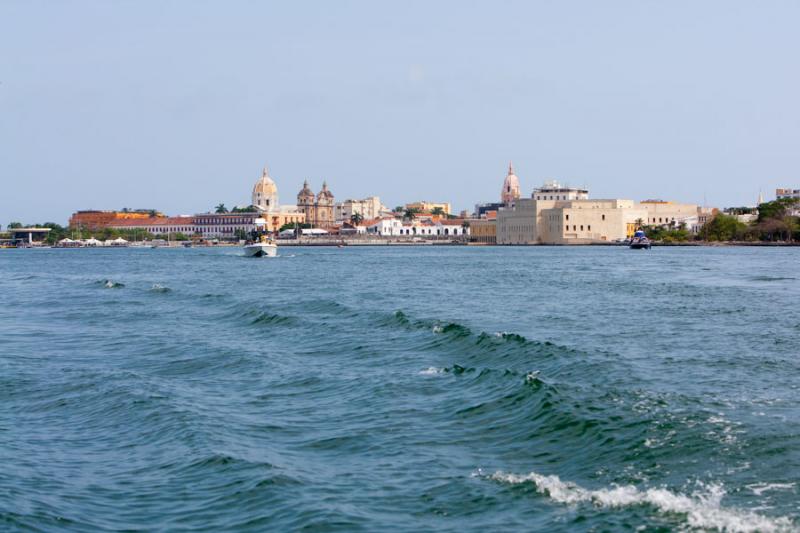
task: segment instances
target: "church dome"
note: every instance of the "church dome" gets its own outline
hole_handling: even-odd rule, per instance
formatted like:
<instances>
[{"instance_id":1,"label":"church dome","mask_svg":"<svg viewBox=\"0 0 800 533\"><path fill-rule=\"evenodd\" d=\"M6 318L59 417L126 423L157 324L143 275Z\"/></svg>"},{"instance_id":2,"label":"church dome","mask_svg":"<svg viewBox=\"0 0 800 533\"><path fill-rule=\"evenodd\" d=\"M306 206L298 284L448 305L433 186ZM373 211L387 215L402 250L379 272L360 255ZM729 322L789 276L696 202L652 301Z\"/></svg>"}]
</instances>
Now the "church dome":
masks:
<instances>
[{"instance_id":1,"label":"church dome","mask_svg":"<svg viewBox=\"0 0 800 533\"><path fill-rule=\"evenodd\" d=\"M313 191L310 189L307 179L304 183L303 187L299 193L297 194L298 199L305 198L311 198L313 201L314 195Z\"/></svg>"},{"instance_id":2,"label":"church dome","mask_svg":"<svg viewBox=\"0 0 800 533\"><path fill-rule=\"evenodd\" d=\"M267 211L277 209L278 205L278 192L276 183L269 175L268 169L265 165L261 178L256 183L253 188L252 195L252 205Z\"/></svg>"},{"instance_id":3,"label":"church dome","mask_svg":"<svg viewBox=\"0 0 800 533\"><path fill-rule=\"evenodd\" d=\"M508 173L504 181L501 196L501 203L510 204L516 201L520 196L520 188L519 179L514 172L513 164L509 163Z\"/></svg>"}]
</instances>

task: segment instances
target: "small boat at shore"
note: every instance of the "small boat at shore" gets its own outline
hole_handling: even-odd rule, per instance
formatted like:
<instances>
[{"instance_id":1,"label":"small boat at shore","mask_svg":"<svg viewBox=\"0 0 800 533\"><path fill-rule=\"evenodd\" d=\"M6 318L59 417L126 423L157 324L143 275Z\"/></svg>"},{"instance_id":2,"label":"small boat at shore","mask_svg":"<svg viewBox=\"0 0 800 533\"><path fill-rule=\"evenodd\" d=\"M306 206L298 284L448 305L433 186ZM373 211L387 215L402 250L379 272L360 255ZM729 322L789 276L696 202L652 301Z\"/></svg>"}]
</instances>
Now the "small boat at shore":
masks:
<instances>
[{"instance_id":1,"label":"small boat at shore","mask_svg":"<svg viewBox=\"0 0 800 533\"><path fill-rule=\"evenodd\" d=\"M642 249L651 250L651 242L642 230L637 230L634 235L630 241L629 246L632 249Z\"/></svg>"}]
</instances>

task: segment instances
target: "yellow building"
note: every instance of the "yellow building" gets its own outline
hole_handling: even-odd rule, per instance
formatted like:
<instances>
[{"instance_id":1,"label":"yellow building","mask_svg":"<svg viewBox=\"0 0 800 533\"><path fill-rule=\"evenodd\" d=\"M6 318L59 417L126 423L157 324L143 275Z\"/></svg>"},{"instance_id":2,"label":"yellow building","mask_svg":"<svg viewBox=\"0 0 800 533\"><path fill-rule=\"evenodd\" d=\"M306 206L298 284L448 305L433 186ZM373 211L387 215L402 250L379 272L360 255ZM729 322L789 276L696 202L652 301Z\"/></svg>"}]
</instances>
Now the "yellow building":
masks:
<instances>
[{"instance_id":1,"label":"yellow building","mask_svg":"<svg viewBox=\"0 0 800 533\"><path fill-rule=\"evenodd\" d=\"M405 205L405 208L415 210L424 213L431 213L434 209L439 208L443 210L445 214L452 214L450 202L444 203L439 203L423 201L418 202L410 203Z\"/></svg>"}]
</instances>

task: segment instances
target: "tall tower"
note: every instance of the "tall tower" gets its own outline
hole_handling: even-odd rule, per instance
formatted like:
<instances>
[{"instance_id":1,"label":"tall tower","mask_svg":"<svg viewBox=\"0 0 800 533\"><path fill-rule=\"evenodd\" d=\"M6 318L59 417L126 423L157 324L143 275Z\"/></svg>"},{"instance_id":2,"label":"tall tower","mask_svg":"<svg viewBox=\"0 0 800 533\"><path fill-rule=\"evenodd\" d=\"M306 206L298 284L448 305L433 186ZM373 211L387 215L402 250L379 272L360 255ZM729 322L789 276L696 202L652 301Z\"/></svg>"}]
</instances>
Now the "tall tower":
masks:
<instances>
[{"instance_id":1,"label":"tall tower","mask_svg":"<svg viewBox=\"0 0 800 533\"><path fill-rule=\"evenodd\" d=\"M315 214L316 224L322 226L330 226L334 224L334 196L327 186L327 182L323 182L322 190L318 193L315 208Z\"/></svg>"},{"instance_id":2,"label":"tall tower","mask_svg":"<svg viewBox=\"0 0 800 533\"><path fill-rule=\"evenodd\" d=\"M310 188L307 179L304 183L303 187L297 196L297 205L298 211L304 213L306 222L313 224L315 223L315 196Z\"/></svg>"},{"instance_id":3,"label":"tall tower","mask_svg":"<svg viewBox=\"0 0 800 533\"><path fill-rule=\"evenodd\" d=\"M514 204L520 197L520 186L518 177L514 174L513 163L509 163L508 173L504 181L501 196L501 202L507 206Z\"/></svg>"},{"instance_id":4,"label":"tall tower","mask_svg":"<svg viewBox=\"0 0 800 533\"><path fill-rule=\"evenodd\" d=\"M262 211L269 212L278 210L279 207L277 186L269 174L267 166L265 166L261 177L256 183L253 188L251 199L251 204Z\"/></svg>"}]
</instances>

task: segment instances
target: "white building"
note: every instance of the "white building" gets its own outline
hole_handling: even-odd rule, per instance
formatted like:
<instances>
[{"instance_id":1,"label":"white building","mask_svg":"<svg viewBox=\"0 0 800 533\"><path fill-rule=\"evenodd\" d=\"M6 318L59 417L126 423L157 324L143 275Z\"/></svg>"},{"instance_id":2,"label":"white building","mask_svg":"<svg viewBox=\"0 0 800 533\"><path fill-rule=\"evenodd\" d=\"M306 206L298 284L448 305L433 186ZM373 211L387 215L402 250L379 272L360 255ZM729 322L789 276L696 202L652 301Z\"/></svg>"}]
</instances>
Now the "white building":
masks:
<instances>
[{"instance_id":1,"label":"white building","mask_svg":"<svg viewBox=\"0 0 800 533\"><path fill-rule=\"evenodd\" d=\"M417 236L443 238L465 236L469 236L469 227L464 225L464 221L459 219L443 220L436 222L428 220L422 220L404 221L394 218L384 218L367 223L367 233L387 237L412 237Z\"/></svg>"},{"instance_id":2,"label":"white building","mask_svg":"<svg viewBox=\"0 0 800 533\"><path fill-rule=\"evenodd\" d=\"M370 234L388 237L400 236L403 228L403 223L400 219L387 217L369 221L364 223L367 233Z\"/></svg>"}]
</instances>

